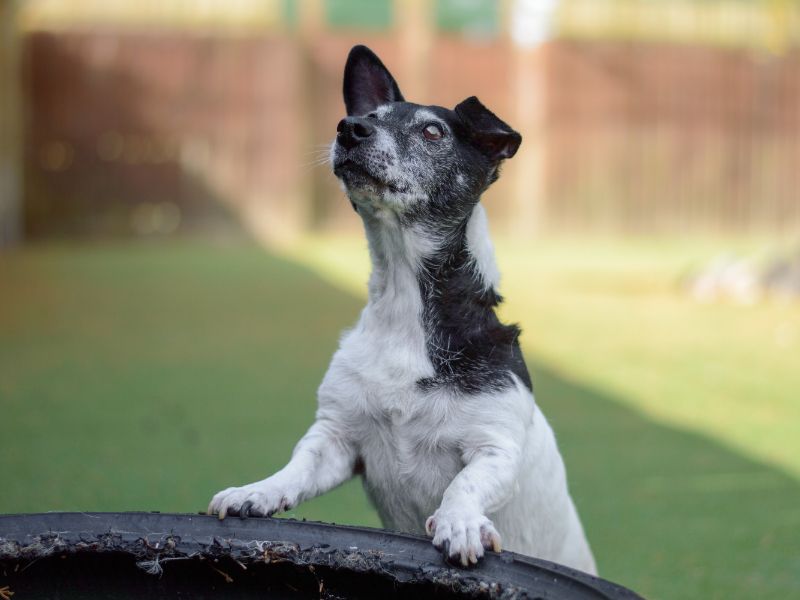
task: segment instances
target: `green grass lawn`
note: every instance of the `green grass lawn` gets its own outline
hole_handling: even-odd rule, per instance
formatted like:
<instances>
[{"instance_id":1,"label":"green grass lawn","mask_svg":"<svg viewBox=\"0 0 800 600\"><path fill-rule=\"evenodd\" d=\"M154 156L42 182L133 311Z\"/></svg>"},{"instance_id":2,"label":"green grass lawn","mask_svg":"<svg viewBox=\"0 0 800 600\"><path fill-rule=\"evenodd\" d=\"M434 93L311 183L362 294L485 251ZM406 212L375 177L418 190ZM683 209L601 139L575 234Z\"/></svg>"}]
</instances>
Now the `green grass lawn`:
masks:
<instances>
[{"instance_id":1,"label":"green grass lawn","mask_svg":"<svg viewBox=\"0 0 800 600\"><path fill-rule=\"evenodd\" d=\"M294 443L313 419L316 389L342 329L354 322L363 302L366 262L360 240L310 239L281 258L247 243L174 242L159 244L67 245L34 246L0 256L0 407L3 447L0 457L0 512L59 510L203 510L213 491L261 478L284 464ZM697 305L675 290L680 272L711 254L710 246L672 242L604 242L560 240L498 246L508 303L503 316L521 323L537 399L554 425L567 463L571 485L603 574L653 598L789 598L800 591L800 306L767 302L758 306ZM291 516L378 526L379 522L356 482L296 509Z\"/></svg>"}]
</instances>

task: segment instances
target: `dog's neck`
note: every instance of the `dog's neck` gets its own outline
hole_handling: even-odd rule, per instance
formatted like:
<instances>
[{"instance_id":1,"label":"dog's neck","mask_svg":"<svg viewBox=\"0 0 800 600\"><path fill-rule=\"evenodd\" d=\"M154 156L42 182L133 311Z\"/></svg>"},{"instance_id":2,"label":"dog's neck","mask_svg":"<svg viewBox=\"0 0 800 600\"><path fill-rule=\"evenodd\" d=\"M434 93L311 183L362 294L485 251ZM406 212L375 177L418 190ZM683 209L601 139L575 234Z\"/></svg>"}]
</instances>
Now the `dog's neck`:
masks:
<instances>
[{"instance_id":1,"label":"dog's neck","mask_svg":"<svg viewBox=\"0 0 800 600\"><path fill-rule=\"evenodd\" d=\"M416 383L422 389L457 389L464 393L478 393L491 389L501 389L514 384L512 374L530 389L530 380L517 343L518 327L501 324L494 309L501 300L495 289L498 274L483 207L476 206L468 219L453 226L450 231L431 231L423 226L404 223L396 214L359 211L364 221L373 267L369 285L369 303L362 316L361 326L367 331L383 336L385 343L405 346L408 364L415 364Z\"/></svg>"},{"instance_id":2,"label":"dog's neck","mask_svg":"<svg viewBox=\"0 0 800 600\"><path fill-rule=\"evenodd\" d=\"M369 284L369 297L371 303L380 303L409 293L408 285L412 279L418 283L415 289L435 293L435 288L447 284L453 277L463 277L469 269L472 293L481 295L487 290L494 290L499 282L499 275L494 256L494 250L489 234L485 211L481 205L477 204L466 222L456 225L450 232L436 231L422 225L405 223L400 216L389 212L362 213L372 264L372 272Z\"/></svg>"}]
</instances>

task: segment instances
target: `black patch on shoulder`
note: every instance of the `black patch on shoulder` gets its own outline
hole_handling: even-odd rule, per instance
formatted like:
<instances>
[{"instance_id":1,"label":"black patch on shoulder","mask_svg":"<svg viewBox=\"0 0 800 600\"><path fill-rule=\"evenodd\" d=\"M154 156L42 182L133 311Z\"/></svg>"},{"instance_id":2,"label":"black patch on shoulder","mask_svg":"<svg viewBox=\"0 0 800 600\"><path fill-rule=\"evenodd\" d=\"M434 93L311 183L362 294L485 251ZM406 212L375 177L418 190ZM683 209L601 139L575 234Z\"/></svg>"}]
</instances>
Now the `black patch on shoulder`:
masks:
<instances>
[{"instance_id":1,"label":"black patch on shoulder","mask_svg":"<svg viewBox=\"0 0 800 600\"><path fill-rule=\"evenodd\" d=\"M532 385L518 340L521 330L515 325L507 325L500 322L494 309L503 299L494 289L484 287L467 247L466 236L466 220L449 243L436 254L426 259L417 277L423 304L423 321L426 333L427 352L437 374L433 377L419 380L416 384L422 389L428 390L441 386L451 386L464 393L478 393L491 390L502 390L513 386L512 372L531 390Z\"/></svg>"}]
</instances>

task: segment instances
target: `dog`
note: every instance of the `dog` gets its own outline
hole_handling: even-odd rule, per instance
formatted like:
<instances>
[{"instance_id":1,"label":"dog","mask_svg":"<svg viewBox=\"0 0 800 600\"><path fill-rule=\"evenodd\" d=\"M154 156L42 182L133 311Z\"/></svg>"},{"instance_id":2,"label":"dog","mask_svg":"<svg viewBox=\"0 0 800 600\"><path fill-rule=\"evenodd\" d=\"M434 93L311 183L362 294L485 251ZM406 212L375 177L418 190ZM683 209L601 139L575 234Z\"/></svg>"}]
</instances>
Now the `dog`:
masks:
<instances>
[{"instance_id":1,"label":"dog","mask_svg":"<svg viewBox=\"0 0 800 600\"><path fill-rule=\"evenodd\" d=\"M467 566L477 563L487 550L506 548L596 574L595 562L567 486L565 468L550 426L534 401L531 382L518 342L520 329L500 322L494 311L502 299L497 290L499 276L480 195L497 179L501 163L516 153L522 137L472 96L451 109L406 103L396 82L379 58L365 46L355 46L349 53L344 72L343 95L348 116L339 122L330 155L333 171L364 224L372 265L368 302L354 328L345 332L319 389L316 420L297 445L287 466L262 481L221 491L210 500L209 515L267 516L290 509L359 475L386 529L429 535L448 563Z\"/></svg>"}]
</instances>

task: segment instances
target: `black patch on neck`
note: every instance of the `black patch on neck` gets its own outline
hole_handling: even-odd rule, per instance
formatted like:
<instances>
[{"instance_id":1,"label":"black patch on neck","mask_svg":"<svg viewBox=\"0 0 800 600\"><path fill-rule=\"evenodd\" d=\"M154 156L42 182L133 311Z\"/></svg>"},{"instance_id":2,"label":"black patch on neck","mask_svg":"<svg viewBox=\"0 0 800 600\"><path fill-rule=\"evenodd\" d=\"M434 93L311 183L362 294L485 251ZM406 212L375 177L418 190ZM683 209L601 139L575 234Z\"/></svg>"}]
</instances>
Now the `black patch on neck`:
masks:
<instances>
[{"instance_id":1,"label":"black patch on neck","mask_svg":"<svg viewBox=\"0 0 800 600\"><path fill-rule=\"evenodd\" d=\"M450 241L433 256L426 258L417 276L423 307L423 324L426 334L427 351L436 373L435 377L422 379L417 382L420 388L428 390L441 386L452 387L463 393L473 394L493 390L503 390L513 386L512 372L531 390L531 382L518 341L521 332L518 326L502 324L495 313L495 308L503 299L493 288L485 288L467 247L466 236L466 220L463 225L450 237Z\"/></svg>"}]
</instances>

